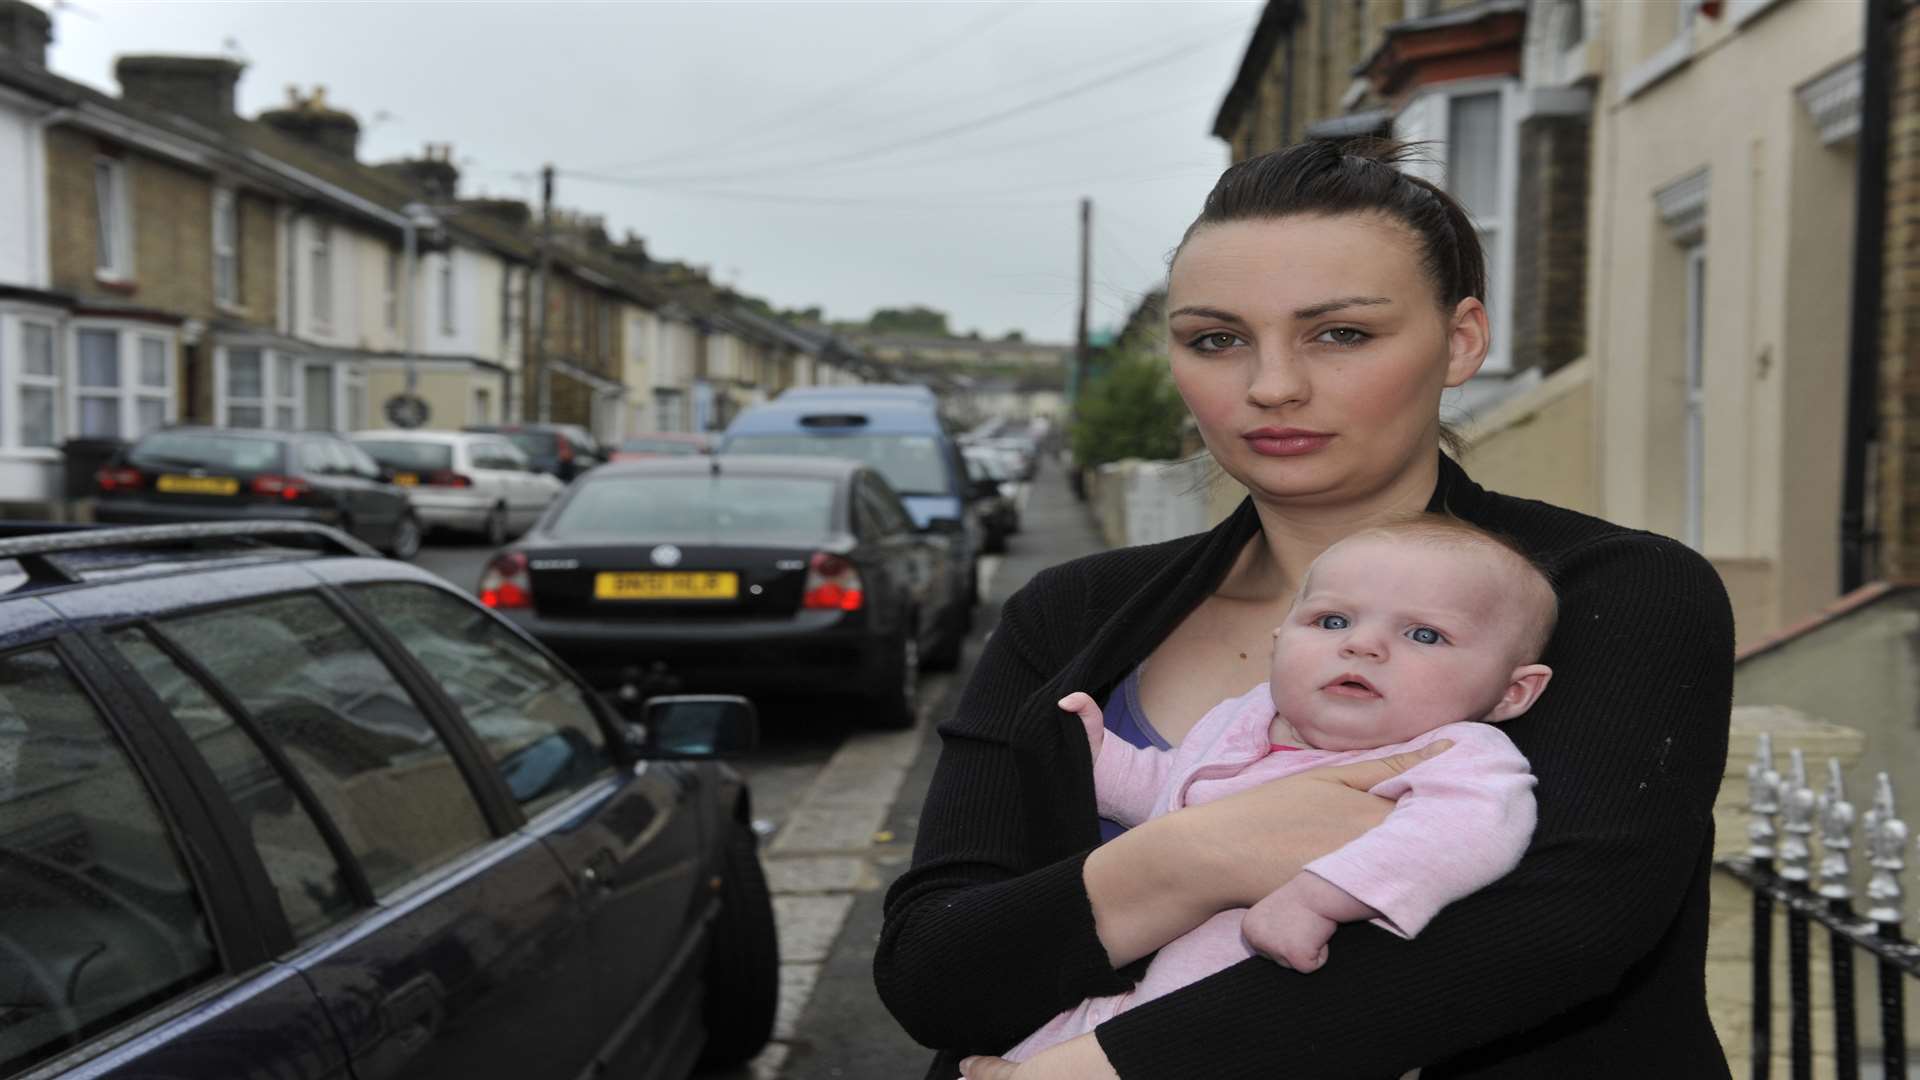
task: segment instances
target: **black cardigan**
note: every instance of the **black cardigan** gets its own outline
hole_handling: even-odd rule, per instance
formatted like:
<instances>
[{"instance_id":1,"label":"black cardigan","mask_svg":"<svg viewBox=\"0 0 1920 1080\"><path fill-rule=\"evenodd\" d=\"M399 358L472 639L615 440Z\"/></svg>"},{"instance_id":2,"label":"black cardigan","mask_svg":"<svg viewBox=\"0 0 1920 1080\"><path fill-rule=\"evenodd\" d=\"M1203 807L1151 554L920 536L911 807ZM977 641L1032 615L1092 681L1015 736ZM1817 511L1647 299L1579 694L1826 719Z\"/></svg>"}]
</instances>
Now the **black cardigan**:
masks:
<instances>
[{"instance_id":1,"label":"black cardigan","mask_svg":"<svg viewBox=\"0 0 1920 1080\"><path fill-rule=\"evenodd\" d=\"M1096 1033L1121 1078L1387 1078L1424 1065L1423 1080L1465 1077L1725 1078L1729 1071L1706 1012L1704 978L1713 804L1724 771L1732 685L1733 619L1722 584L1706 560L1677 542L1544 504L1485 492L1444 456L1432 506L1516 539L1554 572L1562 609L1546 657L1554 683L1530 713L1504 725L1538 775L1539 826L1523 863L1504 880L1448 907L1412 942L1357 923L1335 933L1329 965L1307 976L1256 957L1114 1018ZM1141 965L1114 972L1096 935L1081 865L1098 840L1090 764L1081 727L1053 703L1071 689L1103 696L1215 588L1260 523L1249 501L1209 534L1098 554L1045 570L1009 600L950 721L920 822L912 868L890 888L874 971L881 998L912 1037L941 1051L928 1077L952 1080L963 1053L1001 1052L1080 999L1129 989Z\"/></svg>"}]
</instances>

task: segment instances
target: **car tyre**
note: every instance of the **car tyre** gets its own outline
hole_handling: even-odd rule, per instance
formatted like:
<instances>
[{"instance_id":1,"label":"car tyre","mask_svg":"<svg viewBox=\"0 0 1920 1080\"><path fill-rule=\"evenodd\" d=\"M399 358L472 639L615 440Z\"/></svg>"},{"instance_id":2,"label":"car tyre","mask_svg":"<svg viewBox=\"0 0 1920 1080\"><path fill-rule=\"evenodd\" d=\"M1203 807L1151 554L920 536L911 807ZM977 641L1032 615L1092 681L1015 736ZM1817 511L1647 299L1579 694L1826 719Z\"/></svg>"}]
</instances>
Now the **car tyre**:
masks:
<instances>
[{"instance_id":1,"label":"car tyre","mask_svg":"<svg viewBox=\"0 0 1920 1080\"><path fill-rule=\"evenodd\" d=\"M757 1055L771 1039L779 990L779 958L776 927L768 886L759 860L755 835L746 823L733 822L723 857L719 913L714 924L706 967L702 1017L708 1035L699 1062L701 1069L723 1069L739 1066Z\"/></svg>"},{"instance_id":2,"label":"car tyre","mask_svg":"<svg viewBox=\"0 0 1920 1080\"><path fill-rule=\"evenodd\" d=\"M403 561L410 561L417 556L421 548L422 538L420 526L417 519L413 513L407 512L396 526L391 540L384 552L391 557Z\"/></svg>"},{"instance_id":3,"label":"car tyre","mask_svg":"<svg viewBox=\"0 0 1920 1080\"><path fill-rule=\"evenodd\" d=\"M482 529L483 540L490 548L499 548L507 542L507 525L505 509L496 504L489 512Z\"/></svg>"},{"instance_id":4,"label":"car tyre","mask_svg":"<svg viewBox=\"0 0 1920 1080\"><path fill-rule=\"evenodd\" d=\"M911 728L917 720L916 701L920 663L918 642L915 636L916 617L910 616L905 620L905 631L902 636L902 646L896 656L895 662L882 684L891 688L880 694L876 700L876 726L892 730Z\"/></svg>"}]
</instances>

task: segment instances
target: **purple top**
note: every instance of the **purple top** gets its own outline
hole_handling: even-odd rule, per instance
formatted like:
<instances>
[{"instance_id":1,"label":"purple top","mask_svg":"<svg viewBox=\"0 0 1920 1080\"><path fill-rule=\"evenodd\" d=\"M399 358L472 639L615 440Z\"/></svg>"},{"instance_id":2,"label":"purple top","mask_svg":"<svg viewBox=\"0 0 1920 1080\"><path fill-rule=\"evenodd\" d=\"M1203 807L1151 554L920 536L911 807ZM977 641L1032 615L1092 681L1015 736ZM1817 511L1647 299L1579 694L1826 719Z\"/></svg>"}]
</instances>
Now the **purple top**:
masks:
<instances>
[{"instance_id":1,"label":"purple top","mask_svg":"<svg viewBox=\"0 0 1920 1080\"><path fill-rule=\"evenodd\" d=\"M1168 751L1173 748L1152 725L1139 701L1139 683L1142 667L1136 666L1114 690L1103 706L1104 728L1136 748ZM1104 817L1099 822L1102 842L1112 839L1126 830L1125 826Z\"/></svg>"}]
</instances>

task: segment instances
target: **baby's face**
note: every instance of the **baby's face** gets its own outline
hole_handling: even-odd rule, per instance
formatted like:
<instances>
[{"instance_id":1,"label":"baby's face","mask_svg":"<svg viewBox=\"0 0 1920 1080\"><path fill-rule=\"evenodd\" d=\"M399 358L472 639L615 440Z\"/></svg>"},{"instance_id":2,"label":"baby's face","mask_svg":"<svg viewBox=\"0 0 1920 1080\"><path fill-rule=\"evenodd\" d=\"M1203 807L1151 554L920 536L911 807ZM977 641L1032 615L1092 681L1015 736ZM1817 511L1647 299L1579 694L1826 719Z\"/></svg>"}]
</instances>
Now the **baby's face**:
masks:
<instances>
[{"instance_id":1,"label":"baby's face","mask_svg":"<svg viewBox=\"0 0 1920 1080\"><path fill-rule=\"evenodd\" d=\"M1519 663L1533 658L1515 655L1526 626L1497 557L1473 548L1366 536L1331 547L1311 568L1305 590L1276 634L1271 686L1278 714L1316 748L1331 750L1365 749L1405 741L1450 722L1480 719L1499 702Z\"/></svg>"}]
</instances>

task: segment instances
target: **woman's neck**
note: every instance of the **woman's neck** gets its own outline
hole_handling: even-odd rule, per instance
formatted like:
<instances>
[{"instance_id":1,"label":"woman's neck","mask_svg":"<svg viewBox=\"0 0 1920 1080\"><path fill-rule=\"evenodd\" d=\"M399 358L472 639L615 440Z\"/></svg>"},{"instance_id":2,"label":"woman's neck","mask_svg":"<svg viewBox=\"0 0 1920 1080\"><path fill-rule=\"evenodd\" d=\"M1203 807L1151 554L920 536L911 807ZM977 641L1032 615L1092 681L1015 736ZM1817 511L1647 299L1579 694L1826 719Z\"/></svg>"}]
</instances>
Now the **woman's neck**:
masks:
<instances>
[{"instance_id":1,"label":"woman's neck","mask_svg":"<svg viewBox=\"0 0 1920 1080\"><path fill-rule=\"evenodd\" d=\"M1422 511L1428 506L1439 479L1438 454L1423 455L1393 481L1365 497L1337 503L1301 503L1252 494L1262 531L1249 541L1217 590L1219 595L1248 600L1278 600L1292 597L1308 565L1332 544L1357 530Z\"/></svg>"}]
</instances>

